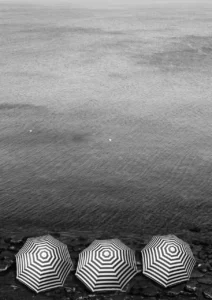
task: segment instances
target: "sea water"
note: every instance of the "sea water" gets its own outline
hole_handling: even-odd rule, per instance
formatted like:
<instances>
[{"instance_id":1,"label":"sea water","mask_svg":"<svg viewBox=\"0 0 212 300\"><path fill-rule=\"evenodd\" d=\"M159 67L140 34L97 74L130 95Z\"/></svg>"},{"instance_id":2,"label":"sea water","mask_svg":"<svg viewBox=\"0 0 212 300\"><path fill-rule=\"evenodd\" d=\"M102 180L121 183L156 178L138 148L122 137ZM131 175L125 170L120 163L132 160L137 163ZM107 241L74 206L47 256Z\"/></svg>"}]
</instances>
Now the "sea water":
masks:
<instances>
[{"instance_id":1,"label":"sea water","mask_svg":"<svg viewBox=\"0 0 212 300\"><path fill-rule=\"evenodd\" d=\"M94 7L71 5L31 5L17 3L0 4L0 83L0 222L1 228L36 227L63 230L100 230L110 232L155 233L170 232L195 226L211 228L212 202L212 67L212 7L208 5L143 5L108 7Z\"/></svg>"}]
</instances>

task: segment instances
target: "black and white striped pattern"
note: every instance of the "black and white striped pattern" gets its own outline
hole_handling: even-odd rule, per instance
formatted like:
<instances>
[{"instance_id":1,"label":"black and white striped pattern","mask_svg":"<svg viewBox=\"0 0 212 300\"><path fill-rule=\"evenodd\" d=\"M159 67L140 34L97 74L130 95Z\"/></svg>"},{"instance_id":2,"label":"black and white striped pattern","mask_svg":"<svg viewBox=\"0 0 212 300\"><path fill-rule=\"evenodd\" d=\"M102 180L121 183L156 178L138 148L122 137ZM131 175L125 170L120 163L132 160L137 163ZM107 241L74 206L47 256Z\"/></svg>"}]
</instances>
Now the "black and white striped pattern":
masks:
<instances>
[{"instance_id":1,"label":"black and white striped pattern","mask_svg":"<svg viewBox=\"0 0 212 300\"><path fill-rule=\"evenodd\" d=\"M165 236L154 236L151 240L141 252L142 256L143 268L143 274L144 274L165 287L177 284L181 282L189 280L192 271L195 264L195 260L189 245L185 242L178 238L174 235L167 235Z\"/></svg>"},{"instance_id":2,"label":"black and white striped pattern","mask_svg":"<svg viewBox=\"0 0 212 300\"><path fill-rule=\"evenodd\" d=\"M49 235L39 237L35 238L28 238L24 245L16 255L17 273L16 278L23 283L33 290L37 293L43 291L58 287L63 286L63 285L68 274L71 270L73 266L68 250L67 246L61 242Z\"/></svg>"},{"instance_id":3,"label":"black and white striped pattern","mask_svg":"<svg viewBox=\"0 0 212 300\"><path fill-rule=\"evenodd\" d=\"M137 269L134 251L125 245L118 239L112 239L110 240L96 240L91 243L91 245L84 250L79 254L79 259L77 268L76 275L92 292L96 291L119 290L123 290L124 287L137 272Z\"/></svg>"}]
</instances>

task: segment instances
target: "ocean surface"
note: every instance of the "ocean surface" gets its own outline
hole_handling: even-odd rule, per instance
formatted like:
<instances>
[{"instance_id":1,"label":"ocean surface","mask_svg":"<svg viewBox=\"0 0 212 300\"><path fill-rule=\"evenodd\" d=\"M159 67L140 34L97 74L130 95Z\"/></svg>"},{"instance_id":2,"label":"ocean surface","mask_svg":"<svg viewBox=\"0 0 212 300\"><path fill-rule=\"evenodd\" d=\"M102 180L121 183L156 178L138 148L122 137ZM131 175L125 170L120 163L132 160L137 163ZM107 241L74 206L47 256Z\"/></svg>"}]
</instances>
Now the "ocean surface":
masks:
<instances>
[{"instance_id":1,"label":"ocean surface","mask_svg":"<svg viewBox=\"0 0 212 300\"><path fill-rule=\"evenodd\" d=\"M7 229L25 228L29 229L33 227L60 230L100 230L110 233L130 232L134 234L150 233L154 234L186 229L196 226L207 228L212 228L212 5L138 5L101 8L79 6L8 4L0 2L0 202L0 227Z\"/></svg>"}]
</instances>

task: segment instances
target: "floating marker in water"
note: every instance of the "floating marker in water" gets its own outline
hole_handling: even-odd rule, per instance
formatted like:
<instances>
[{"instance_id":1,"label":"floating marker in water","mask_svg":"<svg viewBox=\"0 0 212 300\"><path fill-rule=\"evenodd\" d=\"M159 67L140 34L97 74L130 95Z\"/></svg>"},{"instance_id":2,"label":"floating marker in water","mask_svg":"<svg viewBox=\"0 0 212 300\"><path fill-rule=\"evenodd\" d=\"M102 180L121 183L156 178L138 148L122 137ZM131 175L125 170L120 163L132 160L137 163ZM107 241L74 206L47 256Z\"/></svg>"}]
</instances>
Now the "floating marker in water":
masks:
<instances>
[{"instance_id":1,"label":"floating marker in water","mask_svg":"<svg viewBox=\"0 0 212 300\"><path fill-rule=\"evenodd\" d=\"M109 141L112 141L110 138Z\"/></svg>"}]
</instances>

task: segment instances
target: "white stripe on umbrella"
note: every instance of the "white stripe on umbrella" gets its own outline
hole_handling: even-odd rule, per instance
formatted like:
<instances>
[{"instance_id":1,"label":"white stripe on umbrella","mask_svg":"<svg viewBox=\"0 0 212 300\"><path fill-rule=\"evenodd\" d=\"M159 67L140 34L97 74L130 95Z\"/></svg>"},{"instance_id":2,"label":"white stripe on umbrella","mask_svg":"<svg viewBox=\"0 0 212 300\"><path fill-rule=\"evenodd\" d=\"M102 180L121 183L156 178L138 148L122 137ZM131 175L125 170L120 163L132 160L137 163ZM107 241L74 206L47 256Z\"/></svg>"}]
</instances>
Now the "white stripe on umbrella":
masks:
<instances>
[{"instance_id":1,"label":"white stripe on umbrella","mask_svg":"<svg viewBox=\"0 0 212 300\"><path fill-rule=\"evenodd\" d=\"M189 245L185 242L178 238L174 235L166 235L164 236L154 236L151 240L141 252L142 256L143 270L143 274L149 277L165 287L177 284L181 282L189 280L192 271L195 264L195 260Z\"/></svg>"},{"instance_id":2,"label":"white stripe on umbrella","mask_svg":"<svg viewBox=\"0 0 212 300\"><path fill-rule=\"evenodd\" d=\"M92 292L96 291L117 290L123 290L124 286L130 281L133 276L137 273L137 269L134 251L125 245L118 239L112 239L110 240L96 240L92 242L90 246L83 250L79 255L79 259L77 268L76 275Z\"/></svg>"},{"instance_id":3,"label":"white stripe on umbrella","mask_svg":"<svg viewBox=\"0 0 212 300\"><path fill-rule=\"evenodd\" d=\"M38 293L39 292L62 286L63 285L68 274L73 268L73 264L70 257L67 246L61 242L49 235L39 237L35 238L28 238L24 245L16 255L17 270L17 274L16 278L23 283Z\"/></svg>"}]
</instances>

